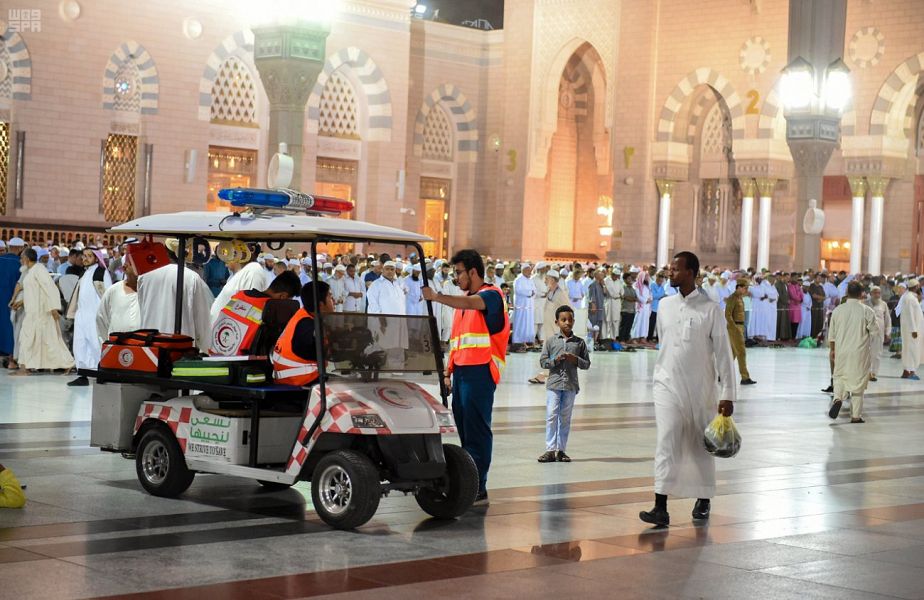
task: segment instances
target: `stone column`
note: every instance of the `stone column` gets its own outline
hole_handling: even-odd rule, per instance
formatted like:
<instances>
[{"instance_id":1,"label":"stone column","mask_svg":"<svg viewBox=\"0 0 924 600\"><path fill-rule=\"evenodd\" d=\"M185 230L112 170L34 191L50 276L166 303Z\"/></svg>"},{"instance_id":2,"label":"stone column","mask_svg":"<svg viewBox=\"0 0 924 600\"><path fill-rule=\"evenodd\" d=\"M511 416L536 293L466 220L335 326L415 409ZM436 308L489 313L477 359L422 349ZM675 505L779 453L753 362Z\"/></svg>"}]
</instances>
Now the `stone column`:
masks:
<instances>
[{"instance_id":1,"label":"stone column","mask_svg":"<svg viewBox=\"0 0 924 600\"><path fill-rule=\"evenodd\" d=\"M789 145L793 155L793 161L796 173L794 181L797 191L796 213L794 217L796 230L795 239L794 266L796 270L808 268L818 269L820 265L820 234L809 234L804 232L803 219L809 207L809 200L816 199L816 208L823 209L823 173L826 165L836 144L832 141L807 139L803 140L789 140Z\"/></svg>"},{"instance_id":2,"label":"stone column","mask_svg":"<svg viewBox=\"0 0 924 600\"><path fill-rule=\"evenodd\" d=\"M884 197L885 191L890 181L889 177L867 177L871 200L870 223L870 235L868 257L868 272L874 275L878 275L882 273L881 261L882 239L884 212Z\"/></svg>"},{"instance_id":3,"label":"stone column","mask_svg":"<svg viewBox=\"0 0 924 600\"><path fill-rule=\"evenodd\" d=\"M668 254L669 248L671 204L671 196L675 182L671 180L660 179L656 181L660 196L656 266L660 268L669 262Z\"/></svg>"},{"instance_id":4,"label":"stone column","mask_svg":"<svg viewBox=\"0 0 924 600\"><path fill-rule=\"evenodd\" d=\"M326 50L326 39L330 30L320 25L304 24L255 27L254 60L270 102L270 119L267 143L270 156L277 151L280 143L286 143L294 164L291 187L301 189L301 177L303 146L303 133L305 126L305 108L311 91L324 65Z\"/></svg>"},{"instance_id":5,"label":"stone column","mask_svg":"<svg viewBox=\"0 0 924 600\"><path fill-rule=\"evenodd\" d=\"M741 213L740 250L739 261L739 268L744 270L751 266L752 237L753 225L754 196L756 189L756 182L752 179L740 179L739 183L742 189L743 195Z\"/></svg>"},{"instance_id":6,"label":"stone column","mask_svg":"<svg viewBox=\"0 0 924 600\"><path fill-rule=\"evenodd\" d=\"M850 273L859 273L861 269L861 265L864 233L864 217L865 199L867 188L867 181L862 177L848 177L848 181L852 192L852 207L850 261Z\"/></svg>"},{"instance_id":7,"label":"stone column","mask_svg":"<svg viewBox=\"0 0 924 600\"><path fill-rule=\"evenodd\" d=\"M769 258L770 234L772 211L772 195L777 180L768 178L757 178L756 182L760 197L759 206L757 262L756 267L758 271L769 268Z\"/></svg>"}]
</instances>

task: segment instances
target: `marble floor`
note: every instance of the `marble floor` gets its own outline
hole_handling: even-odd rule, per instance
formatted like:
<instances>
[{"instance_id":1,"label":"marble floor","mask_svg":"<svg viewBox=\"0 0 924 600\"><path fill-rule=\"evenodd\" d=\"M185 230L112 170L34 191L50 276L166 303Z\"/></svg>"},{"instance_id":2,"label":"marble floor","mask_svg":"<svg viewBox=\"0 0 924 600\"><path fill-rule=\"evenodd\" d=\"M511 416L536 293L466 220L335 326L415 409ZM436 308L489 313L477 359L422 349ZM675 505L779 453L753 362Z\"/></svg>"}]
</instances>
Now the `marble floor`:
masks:
<instances>
[{"instance_id":1,"label":"marble floor","mask_svg":"<svg viewBox=\"0 0 924 600\"><path fill-rule=\"evenodd\" d=\"M306 482L284 492L267 493L252 481L202 474L179 500L154 498L141 491L131 461L89 448L90 389L65 387L62 376L0 377L0 462L13 469L27 486L27 508L0 512L0 598L53 599L98 597L286 599L338 594L354 597L415 597L798 598L924 598L924 385L899 379L900 362L883 357L883 372L866 397L866 424L826 418L828 365L824 350L749 349L749 365L758 385L741 390L735 416L744 440L738 457L718 460L719 485L709 526L693 526L689 499L670 502L672 527L656 531L637 520L638 510L651 507L654 418L649 389L656 353L594 354L591 370L583 378L568 449L574 463L537 464L544 446L544 388L526 382L538 369L538 354L512 355L494 407L495 453L489 484L491 504L450 523L428 519L411 497L386 497L372 522L354 532L332 531L315 516Z\"/></svg>"}]
</instances>

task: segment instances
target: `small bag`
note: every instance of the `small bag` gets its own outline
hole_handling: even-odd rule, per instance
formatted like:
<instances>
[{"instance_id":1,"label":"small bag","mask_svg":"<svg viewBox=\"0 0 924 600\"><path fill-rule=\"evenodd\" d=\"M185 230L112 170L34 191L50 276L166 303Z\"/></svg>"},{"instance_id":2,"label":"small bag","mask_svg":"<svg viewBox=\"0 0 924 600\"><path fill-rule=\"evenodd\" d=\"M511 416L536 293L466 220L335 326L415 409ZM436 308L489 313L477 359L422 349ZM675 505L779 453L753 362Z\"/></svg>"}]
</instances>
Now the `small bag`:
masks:
<instances>
[{"instance_id":1,"label":"small bag","mask_svg":"<svg viewBox=\"0 0 924 600\"><path fill-rule=\"evenodd\" d=\"M175 362L171 372L172 377L179 379L218 384L242 386L264 385L267 381L272 382L272 369L269 360L265 357L251 357L244 360L203 360L199 358L185 358Z\"/></svg>"},{"instance_id":2,"label":"small bag","mask_svg":"<svg viewBox=\"0 0 924 600\"><path fill-rule=\"evenodd\" d=\"M807 348L812 349L817 348L817 342L814 338L810 337L804 337L798 344L798 348Z\"/></svg>"},{"instance_id":3,"label":"small bag","mask_svg":"<svg viewBox=\"0 0 924 600\"><path fill-rule=\"evenodd\" d=\"M107 341L103 343L99 367L101 371L130 371L166 377L170 376L172 363L189 354L196 354L196 349L192 338L187 335L162 333L151 328L129 332L112 333Z\"/></svg>"},{"instance_id":4,"label":"small bag","mask_svg":"<svg viewBox=\"0 0 924 600\"><path fill-rule=\"evenodd\" d=\"M735 456L740 451L741 441L741 437L732 418L718 414L713 421L705 428L704 435L704 441L707 452L715 456L726 458Z\"/></svg>"},{"instance_id":5,"label":"small bag","mask_svg":"<svg viewBox=\"0 0 924 600\"><path fill-rule=\"evenodd\" d=\"M169 257L166 246L162 243L154 242L152 237L148 236L140 241L125 245L125 263L130 266L139 276L164 266L170 263Z\"/></svg>"}]
</instances>

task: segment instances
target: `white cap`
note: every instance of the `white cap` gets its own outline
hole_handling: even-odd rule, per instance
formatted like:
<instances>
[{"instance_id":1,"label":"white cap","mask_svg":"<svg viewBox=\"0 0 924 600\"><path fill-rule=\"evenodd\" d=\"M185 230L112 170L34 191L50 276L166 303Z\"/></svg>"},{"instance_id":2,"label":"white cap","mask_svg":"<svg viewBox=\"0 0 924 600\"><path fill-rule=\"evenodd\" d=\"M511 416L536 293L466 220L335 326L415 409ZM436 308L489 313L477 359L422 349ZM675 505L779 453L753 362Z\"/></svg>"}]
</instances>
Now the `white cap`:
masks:
<instances>
[{"instance_id":1,"label":"white cap","mask_svg":"<svg viewBox=\"0 0 924 600\"><path fill-rule=\"evenodd\" d=\"M403 269L403 273L408 274L410 274L412 271L412 267L409 263L408 265L405 265Z\"/></svg>"},{"instance_id":2,"label":"white cap","mask_svg":"<svg viewBox=\"0 0 924 600\"><path fill-rule=\"evenodd\" d=\"M433 264L433 265L435 269L439 269L446 264L446 261L442 259L437 259Z\"/></svg>"},{"instance_id":3,"label":"white cap","mask_svg":"<svg viewBox=\"0 0 924 600\"><path fill-rule=\"evenodd\" d=\"M560 274L557 270L551 269L546 275L547 277L551 277L556 280L560 279Z\"/></svg>"},{"instance_id":4,"label":"white cap","mask_svg":"<svg viewBox=\"0 0 924 600\"><path fill-rule=\"evenodd\" d=\"M371 264L373 267L380 266L381 266L381 262L377 260L373 260ZM393 264L392 266L394 266Z\"/></svg>"},{"instance_id":5,"label":"white cap","mask_svg":"<svg viewBox=\"0 0 924 600\"><path fill-rule=\"evenodd\" d=\"M631 273L639 273L640 271L640 269L636 266L632 266L629 271Z\"/></svg>"},{"instance_id":6,"label":"white cap","mask_svg":"<svg viewBox=\"0 0 924 600\"><path fill-rule=\"evenodd\" d=\"M415 263L412 268L412 271L420 272L421 271L421 267L419 263Z\"/></svg>"},{"instance_id":7,"label":"white cap","mask_svg":"<svg viewBox=\"0 0 924 600\"><path fill-rule=\"evenodd\" d=\"M23 239L18 237L12 237L8 242L8 246L13 247L24 247L25 243Z\"/></svg>"},{"instance_id":8,"label":"white cap","mask_svg":"<svg viewBox=\"0 0 924 600\"><path fill-rule=\"evenodd\" d=\"M274 260L275 262L275 258L273 254L269 253L264 253L260 258L260 260Z\"/></svg>"},{"instance_id":9,"label":"white cap","mask_svg":"<svg viewBox=\"0 0 924 600\"><path fill-rule=\"evenodd\" d=\"M521 266L521 270L524 270L528 268L532 269L532 265L529 263L523 263Z\"/></svg>"},{"instance_id":10,"label":"white cap","mask_svg":"<svg viewBox=\"0 0 924 600\"><path fill-rule=\"evenodd\" d=\"M301 264L308 266L312 266L312 260L310 257L306 257L302 259L301 260Z\"/></svg>"},{"instance_id":11,"label":"white cap","mask_svg":"<svg viewBox=\"0 0 924 600\"><path fill-rule=\"evenodd\" d=\"M343 266L345 265L339 264L341 265L337 265L334 269L335 272L345 272L347 271L347 267Z\"/></svg>"},{"instance_id":12,"label":"white cap","mask_svg":"<svg viewBox=\"0 0 924 600\"><path fill-rule=\"evenodd\" d=\"M85 246L82 241L77 241L74 246L74 249L81 251L85 249Z\"/></svg>"},{"instance_id":13,"label":"white cap","mask_svg":"<svg viewBox=\"0 0 924 600\"><path fill-rule=\"evenodd\" d=\"M499 269L503 269L506 267L505 263L501 262L499 262L495 264L495 270Z\"/></svg>"},{"instance_id":14,"label":"white cap","mask_svg":"<svg viewBox=\"0 0 924 600\"><path fill-rule=\"evenodd\" d=\"M333 264L328 262L325 262L323 266L324 269L331 269L333 268Z\"/></svg>"},{"instance_id":15,"label":"white cap","mask_svg":"<svg viewBox=\"0 0 924 600\"><path fill-rule=\"evenodd\" d=\"M389 267L396 268L397 266L395 262L390 260L384 263L383 267Z\"/></svg>"},{"instance_id":16,"label":"white cap","mask_svg":"<svg viewBox=\"0 0 924 600\"><path fill-rule=\"evenodd\" d=\"M538 261L535 266L536 270L540 270L549 266L547 262L545 261Z\"/></svg>"}]
</instances>

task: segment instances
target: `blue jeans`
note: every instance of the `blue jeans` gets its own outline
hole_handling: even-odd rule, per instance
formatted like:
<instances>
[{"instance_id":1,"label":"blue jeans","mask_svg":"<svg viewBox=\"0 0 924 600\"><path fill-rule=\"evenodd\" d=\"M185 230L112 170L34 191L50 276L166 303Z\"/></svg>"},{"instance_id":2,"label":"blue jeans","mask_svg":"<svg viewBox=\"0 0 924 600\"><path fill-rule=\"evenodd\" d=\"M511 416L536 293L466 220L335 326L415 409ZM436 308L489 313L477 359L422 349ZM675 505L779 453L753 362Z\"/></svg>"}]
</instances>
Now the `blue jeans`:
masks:
<instances>
[{"instance_id":1,"label":"blue jeans","mask_svg":"<svg viewBox=\"0 0 924 600\"><path fill-rule=\"evenodd\" d=\"M479 473L479 492L485 492L487 476L490 466L493 447L493 433L491 429L494 394L496 387L488 365L454 367L452 382L452 410L462 446L473 458Z\"/></svg>"},{"instance_id":2,"label":"blue jeans","mask_svg":"<svg viewBox=\"0 0 924 600\"><path fill-rule=\"evenodd\" d=\"M565 451L570 431L572 412L577 392L560 390L547 390L546 447L547 451Z\"/></svg>"}]
</instances>

